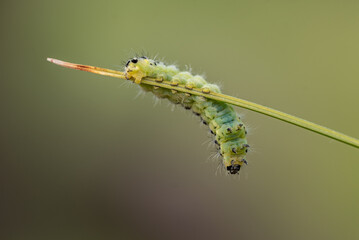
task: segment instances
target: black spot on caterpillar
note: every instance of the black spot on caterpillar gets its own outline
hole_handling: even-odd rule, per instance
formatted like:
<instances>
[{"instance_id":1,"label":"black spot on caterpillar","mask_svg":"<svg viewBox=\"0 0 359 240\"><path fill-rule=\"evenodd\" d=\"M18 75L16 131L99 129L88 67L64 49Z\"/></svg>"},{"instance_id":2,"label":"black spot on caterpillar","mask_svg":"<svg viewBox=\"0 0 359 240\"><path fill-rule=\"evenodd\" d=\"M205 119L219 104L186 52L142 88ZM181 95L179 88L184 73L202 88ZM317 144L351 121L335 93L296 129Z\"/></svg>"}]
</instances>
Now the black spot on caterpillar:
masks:
<instances>
[{"instance_id":1,"label":"black spot on caterpillar","mask_svg":"<svg viewBox=\"0 0 359 240\"><path fill-rule=\"evenodd\" d=\"M142 79L146 77L155 78L157 82L168 81L173 85L184 85L188 90L193 88L202 89L202 92L214 92L218 93L221 91L217 85L208 83L204 78L198 75L193 75L189 72L182 72L172 65L168 66L161 62L156 62L145 57L131 59L127 62L125 68L125 75L127 79L133 79L135 83L139 84L142 89L147 92L151 92L159 98L166 99L175 104L180 104L186 109L191 109L196 115L200 116L201 120L204 124L209 126L211 132L215 137L215 142L219 147L220 155L223 156L223 164L230 174L237 174L243 164L246 164L245 156L248 151L248 146L246 138L246 130L238 115L231 106L226 103L175 91L143 84L140 84Z\"/></svg>"}]
</instances>

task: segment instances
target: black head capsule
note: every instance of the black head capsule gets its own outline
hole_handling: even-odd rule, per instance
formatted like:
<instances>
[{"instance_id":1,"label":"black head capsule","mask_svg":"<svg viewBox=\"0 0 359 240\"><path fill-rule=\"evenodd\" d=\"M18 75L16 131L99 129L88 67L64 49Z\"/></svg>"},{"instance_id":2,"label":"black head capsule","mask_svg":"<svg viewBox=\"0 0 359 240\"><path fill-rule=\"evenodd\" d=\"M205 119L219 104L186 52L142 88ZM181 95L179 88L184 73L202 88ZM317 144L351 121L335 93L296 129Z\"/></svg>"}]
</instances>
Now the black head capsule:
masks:
<instances>
[{"instance_id":1,"label":"black head capsule","mask_svg":"<svg viewBox=\"0 0 359 240\"><path fill-rule=\"evenodd\" d=\"M134 58L130 61L133 63L137 63L138 61L138 59L136 58Z\"/></svg>"},{"instance_id":2,"label":"black head capsule","mask_svg":"<svg viewBox=\"0 0 359 240\"><path fill-rule=\"evenodd\" d=\"M237 174L239 172L241 165L237 164L233 164L227 167L227 172L228 170L230 174Z\"/></svg>"}]
</instances>

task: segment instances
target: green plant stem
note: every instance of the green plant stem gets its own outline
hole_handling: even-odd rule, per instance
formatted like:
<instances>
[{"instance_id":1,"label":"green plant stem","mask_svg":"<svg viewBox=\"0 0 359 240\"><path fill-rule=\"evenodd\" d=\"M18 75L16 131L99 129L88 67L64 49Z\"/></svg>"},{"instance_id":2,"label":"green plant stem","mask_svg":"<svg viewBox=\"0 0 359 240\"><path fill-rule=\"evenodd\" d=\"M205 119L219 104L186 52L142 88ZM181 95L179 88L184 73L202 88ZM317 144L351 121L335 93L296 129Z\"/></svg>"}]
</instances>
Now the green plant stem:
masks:
<instances>
[{"instance_id":1,"label":"green plant stem","mask_svg":"<svg viewBox=\"0 0 359 240\"><path fill-rule=\"evenodd\" d=\"M173 83L166 81L161 81L160 79L148 78L143 78L140 83L164 88L199 96L218 101L224 102L253 111L275 118L311 131L333 139L344 143L354 147L359 148L359 140L344 134L325 127L280 111L258 104L248 101L223 94L211 92L207 93L202 92L202 89L187 89L185 86L181 85L174 86ZM54 59L48 58L49 61L64 67L80 70L91 72L98 74L124 79L126 79L125 74L122 72L90 66L70 63Z\"/></svg>"},{"instance_id":2,"label":"green plant stem","mask_svg":"<svg viewBox=\"0 0 359 240\"><path fill-rule=\"evenodd\" d=\"M325 127L292 115L288 114L282 112L265 106L241 99L230 96L224 94L216 93L203 93L201 89L188 89L183 86L173 86L168 82L157 82L153 79L147 78L143 79L141 84L146 84L175 90L199 96L202 96L210 99L224 102L240 107L263 114L283 121L303 128L336 140L355 147L359 149L359 140L341 133Z\"/></svg>"}]
</instances>

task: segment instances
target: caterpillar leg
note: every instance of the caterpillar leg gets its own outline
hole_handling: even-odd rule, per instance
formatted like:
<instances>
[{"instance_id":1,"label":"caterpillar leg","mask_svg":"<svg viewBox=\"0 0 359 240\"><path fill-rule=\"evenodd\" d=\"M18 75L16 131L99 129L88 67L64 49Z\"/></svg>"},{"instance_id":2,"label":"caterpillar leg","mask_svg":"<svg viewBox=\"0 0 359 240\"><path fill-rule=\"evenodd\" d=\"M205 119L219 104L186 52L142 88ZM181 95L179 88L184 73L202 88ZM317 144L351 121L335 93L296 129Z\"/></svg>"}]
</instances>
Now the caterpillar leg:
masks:
<instances>
[{"instance_id":1,"label":"caterpillar leg","mask_svg":"<svg viewBox=\"0 0 359 240\"><path fill-rule=\"evenodd\" d=\"M135 78L134 83L139 84L141 83L142 77L137 77L139 78Z\"/></svg>"},{"instance_id":2,"label":"caterpillar leg","mask_svg":"<svg viewBox=\"0 0 359 240\"><path fill-rule=\"evenodd\" d=\"M141 83L142 79L143 77L144 79L144 74L136 72L131 71L127 71L125 74L126 79L128 80L132 80L134 83L139 84Z\"/></svg>"}]
</instances>

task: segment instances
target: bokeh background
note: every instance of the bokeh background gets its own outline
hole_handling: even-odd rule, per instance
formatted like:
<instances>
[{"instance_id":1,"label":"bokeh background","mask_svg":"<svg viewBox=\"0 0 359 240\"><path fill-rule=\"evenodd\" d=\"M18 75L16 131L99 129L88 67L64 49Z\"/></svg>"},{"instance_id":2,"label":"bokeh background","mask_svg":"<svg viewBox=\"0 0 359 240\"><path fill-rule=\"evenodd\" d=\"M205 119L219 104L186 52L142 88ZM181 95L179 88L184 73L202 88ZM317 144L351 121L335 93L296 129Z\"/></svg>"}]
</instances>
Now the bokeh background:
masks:
<instances>
[{"instance_id":1,"label":"bokeh background","mask_svg":"<svg viewBox=\"0 0 359 240\"><path fill-rule=\"evenodd\" d=\"M144 52L184 68L189 64L195 73L205 74L209 81L220 84L224 92L296 115L359 138L358 82L359 76L359 1L207 1L203 0L179 1L68 1L0 1L1 44L0 85L0 158L0 238L5 240L40 239L351 239L359 239L359 150L265 116L238 108L250 130L248 140L253 149L248 155L249 165L241 170L240 179L216 171L219 160L210 158L214 151L208 131L190 112L177 108L173 112L166 100L156 105L152 95L136 98L138 88L121 80L63 68L47 62L46 57L122 70L123 62L135 54Z\"/></svg>"}]
</instances>

